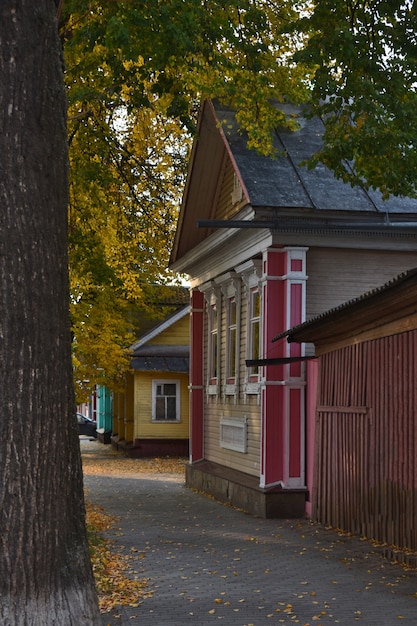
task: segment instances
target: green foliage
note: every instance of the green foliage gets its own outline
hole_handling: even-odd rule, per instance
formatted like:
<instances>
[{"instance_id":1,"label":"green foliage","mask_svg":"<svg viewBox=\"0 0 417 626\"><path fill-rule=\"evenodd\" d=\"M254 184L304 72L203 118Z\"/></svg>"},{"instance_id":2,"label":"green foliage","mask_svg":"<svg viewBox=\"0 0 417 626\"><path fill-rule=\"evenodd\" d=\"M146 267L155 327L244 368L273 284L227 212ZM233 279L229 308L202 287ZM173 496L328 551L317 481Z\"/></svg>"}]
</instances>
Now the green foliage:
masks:
<instances>
[{"instance_id":1,"label":"green foliage","mask_svg":"<svg viewBox=\"0 0 417 626\"><path fill-rule=\"evenodd\" d=\"M250 145L267 155L272 151L271 130L277 122L284 123L272 103L273 99L301 100L307 93L303 68L291 61L298 38L282 27L296 17L295 3L285 0L277 3L266 0L215 1L211 0L151 0L147 2L65 0L60 18L60 33L63 44L68 95L68 131L70 151L70 185L69 246L75 377L79 401L97 381L115 389L128 364L124 348L133 341L138 312L159 315L163 314L149 291L174 279L166 270L173 238L198 103L206 97L217 97L235 107L243 130L247 131Z\"/></svg>"},{"instance_id":2,"label":"green foliage","mask_svg":"<svg viewBox=\"0 0 417 626\"><path fill-rule=\"evenodd\" d=\"M311 114L321 114L326 124L323 148L309 164L324 163L345 181L381 189L383 194L416 194L417 166L415 131L417 120L416 83L416 11L411 3L398 1L323 0L312 6L307 2L256 0L223 1L209 0L153 0L149 2L66 0L59 23L64 49L68 95L68 131L70 150L70 206L69 227L74 359L76 381L99 382L115 389L129 362L124 348L134 340L140 314L161 316L163 312L150 292L175 279L166 270L174 233L198 105L203 98L214 97L235 108L241 129L247 133L249 146L266 155L273 154L271 131L279 124L294 127L296 120L286 119L273 103L278 100L298 102L311 97Z\"/></svg>"},{"instance_id":3,"label":"green foliage","mask_svg":"<svg viewBox=\"0 0 417 626\"><path fill-rule=\"evenodd\" d=\"M384 195L416 195L417 167L416 135L417 119L417 62L416 9L414 3L400 0L377 0L367 1L325 0L317 3L311 16L304 17L296 28L309 38L308 45L295 56L297 60L310 65L315 71L312 114L322 115L326 122L325 145L311 163L322 162L334 170L337 176L347 181L380 189Z\"/></svg>"}]
</instances>

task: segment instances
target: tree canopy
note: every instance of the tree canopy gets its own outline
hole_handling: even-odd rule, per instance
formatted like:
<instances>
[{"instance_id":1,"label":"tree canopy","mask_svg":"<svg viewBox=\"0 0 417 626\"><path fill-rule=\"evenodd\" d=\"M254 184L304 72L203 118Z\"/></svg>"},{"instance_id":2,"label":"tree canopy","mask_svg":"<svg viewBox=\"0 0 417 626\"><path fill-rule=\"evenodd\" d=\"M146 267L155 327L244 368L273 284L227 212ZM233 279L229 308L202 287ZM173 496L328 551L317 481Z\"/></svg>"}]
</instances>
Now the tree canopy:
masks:
<instances>
[{"instance_id":1,"label":"tree canopy","mask_svg":"<svg viewBox=\"0 0 417 626\"><path fill-rule=\"evenodd\" d=\"M417 161L416 131L417 125L417 14L416 3L409 0L322 0L315 4L313 12L303 17L294 27L308 38L308 44L296 54L296 59L310 66L314 71L311 113L321 115L325 120L326 128L323 148L315 157L312 163L322 162L333 170L343 180L380 189L384 195L417 195Z\"/></svg>"},{"instance_id":2,"label":"tree canopy","mask_svg":"<svg viewBox=\"0 0 417 626\"><path fill-rule=\"evenodd\" d=\"M174 279L166 271L184 182L186 165L199 103L205 96L226 99L236 108L241 126L248 132L250 145L268 154L271 149L271 130L278 123L286 123L282 115L271 103L271 98L299 100L306 96L305 72L291 60L297 36L282 27L292 22L297 15L293 2L241 1L179 0L139 2L106 0L100 4L86 0L65 0L60 17L60 33L64 48L66 81L69 105L68 118L70 182L69 246L75 377L80 398L98 381L113 388L129 362L125 349L134 339L136 313L163 314L164 310L151 304L159 301L151 293Z\"/></svg>"},{"instance_id":3,"label":"tree canopy","mask_svg":"<svg viewBox=\"0 0 417 626\"><path fill-rule=\"evenodd\" d=\"M152 315L164 313L149 304L158 300L151 293L174 279L166 270L199 102L206 97L215 97L233 106L242 129L247 132L249 146L271 156L271 130L279 124L295 125L294 120L288 119L273 105L274 100L308 101L311 115L321 115L326 125L323 148L309 164L321 162L332 169L337 177L349 182L379 188L383 194L416 194L417 166L415 131L417 119L416 94L416 11L410 1L325 0L319 3L261 0L176 0L139 2L106 0L100 3L83 0L66 0L62 5L60 33L64 48L68 102L68 128L70 155L70 267L76 380L100 381L111 387L128 364L125 348L134 338L136 312Z\"/></svg>"}]
</instances>

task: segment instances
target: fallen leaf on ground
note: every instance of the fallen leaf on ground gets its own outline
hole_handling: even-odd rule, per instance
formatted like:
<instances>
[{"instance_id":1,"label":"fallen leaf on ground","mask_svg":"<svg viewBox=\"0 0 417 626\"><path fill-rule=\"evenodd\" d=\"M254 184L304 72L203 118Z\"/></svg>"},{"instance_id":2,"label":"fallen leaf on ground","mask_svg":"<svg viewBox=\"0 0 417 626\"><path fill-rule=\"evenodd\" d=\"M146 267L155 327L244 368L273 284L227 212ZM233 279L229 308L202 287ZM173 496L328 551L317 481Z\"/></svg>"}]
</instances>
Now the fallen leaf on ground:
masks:
<instances>
[{"instance_id":1,"label":"fallen leaf on ground","mask_svg":"<svg viewBox=\"0 0 417 626\"><path fill-rule=\"evenodd\" d=\"M102 533L114 525L116 518L109 516L100 508L86 503L86 518L92 567L95 579L100 610L104 614L117 606L124 605L135 607L139 606L144 598L150 597L152 593L148 588L146 579L139 580L128 577L131 557L112 552L110 541L104 537Z\"/></svg>"},{"instance_id":2,"label":"fallen leaf on ground","mask_svg":"<svg viewBox=\"0 0 417 626\"><path fill-rule=\"evenodd\" d=\"M82 451L82 459L83 473L86 475L138 475L146 473L153 474L162 474L185 475L185 466L188 460L183 457L163 457L141 458L130 458L115 450L106 448L106 455L98 455L96 451Z\"/></svg>"}]
</instances>

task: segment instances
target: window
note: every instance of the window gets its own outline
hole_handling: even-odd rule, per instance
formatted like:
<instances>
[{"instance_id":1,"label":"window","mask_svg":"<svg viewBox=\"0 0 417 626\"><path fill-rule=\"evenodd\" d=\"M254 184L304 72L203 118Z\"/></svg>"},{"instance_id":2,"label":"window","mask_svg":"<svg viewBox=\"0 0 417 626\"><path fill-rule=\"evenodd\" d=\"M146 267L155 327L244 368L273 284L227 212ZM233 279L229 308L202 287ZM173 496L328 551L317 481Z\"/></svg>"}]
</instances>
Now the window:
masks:
<instances>
[{"instance_id":1,"label":"window","mask_svg":"<svg viewBox=\"0 0 417 626\"><path fill-rule=\"evenodd\" d=\"M223 416L220 421L220 447L244 453L247 453L248 426L246 417L227 417Z\"/></svg>"},{"instance_id":2,"label":"window","mask_svg":"<svg viewBox=\"0 0 417 626\"><path fill-rule=\"evenodd\" d=\"M227 339L226 352L227 356L226 371L226 384L233 384L236 382L237 372L237 356L236 352L237 348L237 314L236 297L228 298L227 317Z\"/></svg>"},{"instance_id":3,"label":"window","mask_svg":"<svg viewBox=\"0 0 417 626\"><path fill-rule=\"evenodd\" d=\"M235 269L237 274L241 276L245 287L246 301L246 360L252 360L262 358L262 294L260 286L262 278L262 263L261 259L250 259ZM249 395L258 395L258 402L260 398L260 370L259 366L251 366L245 368L245 377L244 390L245 398Z\"/></svg>"},{"instance_id":4,"label":"window","mask_svg":"<svg viewBox=\"0 0 417 626\"><path fill-rule=\"evenodd\" d=\"M251 289L249 303L249 359L260 359L260 297L259 288ZM259 366L253 366L249 368L248 377L250 382L257 382L259 375Z\"/></svg>"},{"instance_id":5,"label":"window","mask_svg":"<svg viewBox=\"0 0 417 626\"><path fill-rule=\"evenodd\" d=\"M205 310L206 312L205 319L207 323L205 333L206 348L205 352L206 356L205 369L206 391L208 395L218 396L220 389L220 350L221 318L220 314L222 301L220 289L213 280L199 287L204 294L205 300Z\"/></svg>"},{"instance_id":6,"label":"window","mask_svg":"<svg viewBox=\"0 0 417 626\"><path fill-rule=\"evenodd\" d=\"M233 396L236 401L239 392L240 340L241 300L241 278L234 271L230 271L216 278L216 284L220 287L224 304L224 310L222 330L224 329L224 336L221 341L222 347L222 354L221 361L224 366L221 372L221 389L223 397L229 396Z\"/></svg>"},{"instance_id":7,"label":"window","mask_svg":"<svg viewBox=\"0 0 417 626\"><path fill-rule=\"evenodd\" d=\"M152 421L159 422L178 421L180 420L179 399L180 394L179 387L179 381L167 380L154 380L152 388Z\"/></svg>"},{"instance_id":8,"label":"window","mask_svg":"<svg viewBox=\"0 0 417 626\"><path fill-rule=\"evenodd\" d=\"M209 321L210 325L209 336L209 385L217 385L218 369L218 318L216 305L211 305L209 312Z\"/></svg>"}]
</instances>

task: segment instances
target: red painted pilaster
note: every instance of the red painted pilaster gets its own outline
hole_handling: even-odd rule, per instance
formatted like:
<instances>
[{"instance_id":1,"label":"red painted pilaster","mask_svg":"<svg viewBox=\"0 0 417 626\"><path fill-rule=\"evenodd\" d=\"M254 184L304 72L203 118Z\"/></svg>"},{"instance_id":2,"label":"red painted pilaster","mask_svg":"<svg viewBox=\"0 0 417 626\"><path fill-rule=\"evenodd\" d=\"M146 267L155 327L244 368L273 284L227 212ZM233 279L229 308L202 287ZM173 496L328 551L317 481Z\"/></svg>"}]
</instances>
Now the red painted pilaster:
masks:
<instances>
[{"instance_id":1,"label":"red painted pilaster","mask_svg":"<svg viewBox=\"0 0 417 626\"><path fill-rule=\"evenodd\" d=\"M204 448L203 439L204 416L203 409L203 341L204 315L204 294L197 290L192 290L191 297L190 336L190 416L190 462L192 463L203 459Z\"/></svg>"},{"instance_id":2,"label":"red painted pilaster","mask_svg":"<svg viewBox=\"0 0 417 626\"><path fill-rule=\"evenodd\" d=\"M262 442L261 447L261 486L270 486L280 484L285 488L299 488L304 486L304 427L304 366L300 362L286 365L267 365L262 368L261 423ZM264 253L262 286L263 308L263 359L267 359L301 355L301 346L287 343L285 339L273 343L273 339L278 334L303 321L305 313L305 285L306 279L305 268L306 250L299 248L271 248Z\"/></svg>"},{"instance_id":3,"label":"red painted pilaster","mask_svg":"<svg viewBox=\"0 0 417 626\"><path fill-rule=\"evenodd\" d=\"M270 365L262 367L261 420L262 436L261 459L261 487L276 484L283 480L284 474L284 457L281 451L284 428L284 414L282 408L285 402L285 397L281 382L284 376L284 366ZM282 342L271 342L280 330L284 322L284 315L286 308L286 295L282 278L286 271L286 251L282 249L269 249L264 253L262 271L262 285L263 359L283 356Z\"/></svg>"}]
</instances>

